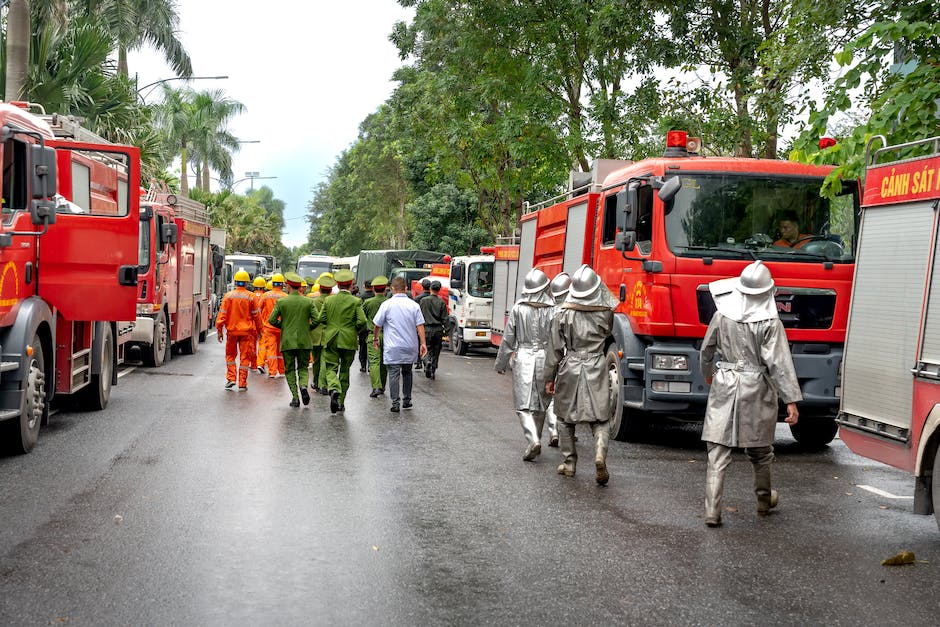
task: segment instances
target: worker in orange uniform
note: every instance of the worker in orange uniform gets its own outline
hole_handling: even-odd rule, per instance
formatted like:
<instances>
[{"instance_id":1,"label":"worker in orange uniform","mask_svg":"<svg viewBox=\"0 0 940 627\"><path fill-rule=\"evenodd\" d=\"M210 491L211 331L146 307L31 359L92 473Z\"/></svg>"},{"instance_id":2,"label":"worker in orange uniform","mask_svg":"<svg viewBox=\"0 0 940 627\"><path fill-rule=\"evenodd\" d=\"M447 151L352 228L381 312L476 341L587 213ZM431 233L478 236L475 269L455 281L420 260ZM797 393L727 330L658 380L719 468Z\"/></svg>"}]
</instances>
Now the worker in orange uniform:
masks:
<instances>
[{"instance_id":1,"label":"worker in orange uniform","mask_svg":"<svg viewBox=\"0 0 940 627\"><path fill-rule=\"evenodd\" d=\"M223 342L224 331L227 335L226 344L226 381L225 388L231 390L235 388L237 378L238 391L247 391L248 372L252 365L255 344L259 328L259 311L255 296L247 288L250 277L246 271L240 269L234 276L236 288L225 295L216 319L218 342ZM236 358L240 359L236 365Z\"/></svg>"},{"instance_id":2,"label":"worker in orange uniform","mask_svg":"<svg viewBox=\"0 0 940 627\"><path fill-rule=\"evenodd\" d=\"M261 305L260 318L262 326L262 341L266 349L267 368L268 378L284 377L284 362L280 347L280 339L281 333L280 329L272 325L268 321L277 300L286 296L283 290L284 276L277 272L271 278L272 289L261 298Z\"/></svg>"},{"instance_id":3,"label":"worker in orange uniform","mask_svg":"<svg viewBox=\"0 0 940 627\"><path fill-rule=\"evenodd\" d=\"M252 366L257 369L259 373L265 374L264 366L266 361L266 350L259 334L256 343L256 357ZM252 285L259 311L260 309L261 299L266 292L267 281L260 274L254 278Z\"/></svg>"}]
</instances>

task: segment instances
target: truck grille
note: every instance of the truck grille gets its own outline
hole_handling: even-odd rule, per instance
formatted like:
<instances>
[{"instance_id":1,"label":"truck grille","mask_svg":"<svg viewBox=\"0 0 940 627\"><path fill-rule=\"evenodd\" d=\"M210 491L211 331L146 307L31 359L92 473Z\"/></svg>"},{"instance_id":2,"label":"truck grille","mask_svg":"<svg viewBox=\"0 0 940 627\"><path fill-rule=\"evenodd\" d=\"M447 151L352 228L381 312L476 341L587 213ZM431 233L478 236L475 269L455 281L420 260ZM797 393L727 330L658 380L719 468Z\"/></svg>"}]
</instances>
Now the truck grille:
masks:
<instances>
[{"instance_id":1,"label":"truck grille","mask_svg":"<svg viewBox=\"0 0 940 627\"><path fill-rule=\"evenodd\" d=\"M779 287L776 292L775 298L780 319L786 328L809 329L828 329L832 326L836 300L836 291L829 289ZM708 325L716 310L714 302L706 284L697 288L697 303L700 323Z\"/></svg>"}]
</instances>

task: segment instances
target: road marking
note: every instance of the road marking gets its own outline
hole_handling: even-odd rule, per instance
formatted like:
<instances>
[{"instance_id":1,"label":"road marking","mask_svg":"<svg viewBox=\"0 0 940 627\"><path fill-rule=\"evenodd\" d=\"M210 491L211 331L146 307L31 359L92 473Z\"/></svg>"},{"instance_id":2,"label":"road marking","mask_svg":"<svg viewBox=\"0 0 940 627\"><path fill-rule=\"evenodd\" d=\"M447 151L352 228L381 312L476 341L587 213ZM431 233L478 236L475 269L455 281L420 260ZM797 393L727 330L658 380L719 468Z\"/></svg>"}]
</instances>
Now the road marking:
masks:
<instances>
[{"instance_id":1,"label":"road marking","mask_svg":"<svg viewBox=\"0 0 940 627\"><path fill-rule=\"evenodd\" d=\"M898 500L911 499L915 498L912 496L903 496L895 495L880 489L871 486L865 485L857 485L857 487L875 494L886 498Z\"/></svg>"},{"instance_id":2,"label":"road marking","mask_svg":"<svg viewBox=\"0 0 940 627\"><path fill-rule=\"evenodd\" d=\"M136 366L129 366L123 370L118 373L117 378L119 379L132 372L138 367Z\"/></svg>"}]
</instances>

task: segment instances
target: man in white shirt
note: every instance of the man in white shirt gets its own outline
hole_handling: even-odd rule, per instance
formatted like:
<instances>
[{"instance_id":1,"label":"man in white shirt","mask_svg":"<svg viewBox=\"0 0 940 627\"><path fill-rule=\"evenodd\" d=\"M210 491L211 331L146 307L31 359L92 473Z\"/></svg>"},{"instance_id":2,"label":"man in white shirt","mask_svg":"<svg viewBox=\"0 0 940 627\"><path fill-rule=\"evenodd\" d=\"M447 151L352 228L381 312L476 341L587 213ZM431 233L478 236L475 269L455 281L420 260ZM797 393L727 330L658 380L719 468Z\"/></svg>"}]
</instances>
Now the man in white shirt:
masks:
<instances>
[{"instance_id":1,"label":"man in white shirt","mask_svg":"<svg viewBox=\"0 0 940 627\"><path fill-rule=\"evenodd\" d=\"M384 339L383 360L388 369L388 385L392 402L391 411L398 413L401 408L410 409L412 405L413 364L419 357L423 358L427 353L427 348L424 329L424 318L419 305L408 297L406 284L404 278L396 277L391 283L393 295L381 305L373 320L375 327L374 332L373 347L378 348L380 337ZM399 384L403 403L399 402Z\"/></svg>"}]
</instances>

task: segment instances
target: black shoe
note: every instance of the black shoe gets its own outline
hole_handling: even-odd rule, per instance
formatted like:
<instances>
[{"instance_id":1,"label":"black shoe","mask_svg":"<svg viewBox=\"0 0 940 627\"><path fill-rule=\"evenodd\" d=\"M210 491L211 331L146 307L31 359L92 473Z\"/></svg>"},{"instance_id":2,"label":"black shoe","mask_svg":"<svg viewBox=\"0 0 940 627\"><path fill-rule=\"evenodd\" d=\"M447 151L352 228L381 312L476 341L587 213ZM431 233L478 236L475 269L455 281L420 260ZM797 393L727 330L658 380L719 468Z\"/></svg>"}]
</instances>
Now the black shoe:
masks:
<instances>
[{"instance_id":1,"label":"black shoe","mask_svg":"<svg viewBox=\"0 0 940 627\"><path fill-rule=\"evenodd\" d=\"M376 398L382 394L378 388L373 388L370 394L370 398Z\"/></svg>"},{"instance_id":2,"label":"black shoe","mask_svg":"<svg viewBox=\"0 0 940 627\"><path fill-rule=\"evenodd\" d=\"M330 391L330 409L331 413L336 413L339 408L339 391Z\"/></svg>"},{"instance_id":3,"label":"black shoe","mask_svg":"<svg viewBox=\"0 0 940 627\"><path fill-rule=\"evenodd\" d=\"M431 378L432 380L436 380L436 369L432 371Z\"/></svg>"},{"instance_id":4,"label":"black shoe","mask_svg":"<svg viewBox=\"0 0 940 627\"><path fill-rule=\"evenodd\" d=\"M425 377L429 379L433 377L433 372L432 368L429 367L425 369Z\"/></svg>"},{"instance_id":5,"label":"black shoe","mask_svg":"<svg viewBox=\"0 0 940 627\"><path fill-rule=\"evenodd\" d=\"M340 404L337 411L340 412L344 412L345 410L345 406L344 404Z\"/></svg>"},{"instance_id":6,"label":"black shoe","mask_svg":"<svg viewBox=\"0 0 940 627\"><path fill-rule=\"evenodd\" d=\"M310 396L307 389L304 387L299 390L302 401L305 406L309 404L310 400Z\"/></svg>"},{"instance_id":7,"label":"black shoe","mask_svg":"<svg viewBox=\"0 0 940 627\"><path fill-rule=\"evenodd\" d=\"M329 395L329 390L326 388L319 388L319 394L324 396Z\"/></svg>"},{"instance_id":8,"label":"black shoe","mask_svg":"<svg viewBox=\"0 0 940 627\"><path fill-rule=\"evenodd\" d=\"M367 369L365 367L361 366L360 368L360 372L367 372Z\"/></svg>"},{"instance_id":9,"label":"black shoe","mask_svg":"<svg viewBox=\"0 0 940 627\"><path fill-rule=\"evenodd\" d=\"M290 407L299 407L300 405L300 401L295 397L289 402Z\"/></svg>"},{"instance_id":10,"label":"black shoe","mask_svg":"<svg viewBox=\"0 0 940 627\"><path fill-rule=\"evenodd\" d=\"M391 406L390 411L394 413L396 413L400 412L400 407L398 402L394 402Z\"/></svg>"},{"instance_id":11,"label":"black shoe","mask_svg":"<svg viewBox=\"0 0 940 627\"><path fill-rule=\"evenodd\" d=\"M263 366L257 368L257 372L261 374L265 374L265 369Z\"/></svg>"},{"instance_id":12,"label":"black shoe","mask_svg":"<svg viewBox=\"0 0 940 627\"><path fill-rule=\"evenodd\" d=\"M405 409L410 409L413 407L412 402L410 399L405 399L404 401L403 399L402 407Z\"/></svg>"},{"instance_id":13,"label":"black shoe","mask_svg":"<svg viewBox=\"0 0 940 627\"><path fill-rule=\"evenodd\" d=\"M225 385L225 389L230 390L234 389L236 384L234 381L227 381Z\"/></svg>"}]
</instances>

